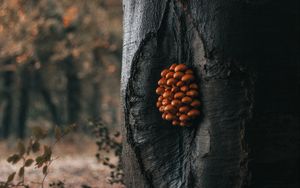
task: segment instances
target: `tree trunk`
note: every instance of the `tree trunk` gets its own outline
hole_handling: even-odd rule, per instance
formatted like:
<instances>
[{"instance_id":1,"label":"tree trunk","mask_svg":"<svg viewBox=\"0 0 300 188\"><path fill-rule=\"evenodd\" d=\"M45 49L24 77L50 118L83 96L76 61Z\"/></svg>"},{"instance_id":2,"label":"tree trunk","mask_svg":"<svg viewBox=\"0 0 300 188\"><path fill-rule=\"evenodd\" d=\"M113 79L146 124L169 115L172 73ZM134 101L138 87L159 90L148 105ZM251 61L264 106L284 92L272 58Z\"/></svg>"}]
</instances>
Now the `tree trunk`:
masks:
<instances>
[{"instance_id":1,"label":"tree trunk","mask_svg":"<svg viewBox=\"0 0 300 188\"><path fill-rule=\"evenodd\" d=\"M90 110L93 119L98 119L102 116L101 111L101 103L102 99L101 92L101 79L103 79L101 69L103 69L102 61L101 59L102 51L101 47L97 47L93 49L93 57L94 63L93 61L93 66L98 68L94 68L93 72L92 91L92 95L90 103Z\"/></svg>"},{"instance_id":2,"label":"tree trunk","mask_svg":"<svg viewBox=\"0 0 300 188\"><path fill-rule=\"evenodd\" d=\"M122 80L121 90L123 99L125 124L122 128L124 133L123 156L126 186L131 188L154 187L180 187L215 188L251 187L258 188L299 187L299 151L300 143L299 136L299 66L299 4L296 0L288 2L278 1L192 0L166 0L144 1L124 0L124 34ZM161 115L155 105L157 98L155 92L161 71L173 63L183 63L191 67L196 71L200 87L202 106L202 116L195 126L189 128L173 126L161 119Z\"/></svg>"},{"instance_id":3,"label":"tree trunk","mask_svg":"<svg viewBox=\"0 0 300 188\"><path fill-rule=\"evenodd\" d=\"M41 70L36 70L34 74L35 76L34 81L36 82L37 90L39 91L41 95L44 99L45 103L49 110L52 116L53 122L58 126L62 125L61 124L61 121L59 116L57 112L57 109L54 102L53 101L49 90L45 85L43 78L41 74L42 74Z\"/></svg>"},{"instance_id":4,"label":"tree trunk","mask_svg":"<svg viewBox=\"0 0 300 188\"><path fill-rule=\"evenodd\" d=\"M13 94L12 96L13 90L14 72L12 71L7 71L3 73L4 84L3 82L4 90L3 94L4 102L4 108L2 124L2 130L3 132L1 136L3 136L3 138L8 138L8 137L10 133L10 128L12 125L12 118L13 100ZM5 61L5 65L8 65L12 63L12 59Z\"/></svg>"},{"instance_id":5,"label":"tree trunk","mask_svg":"<svg viewBox=\"0 0 300 188\"><path fill-rule=\"evenodd\" d=\"M73 57L72 56L68 56L65 61L65 68L67 80L67 106L68 118L68 122L69 124L76 123L79 117L80 107L80 81L77 75L77 72L76 67L73 61Z\"/></svg>"},{"instance_id":6,"label":"tree trunk","mask_svg":"<svg viewBox=\"0 0 300 188\"><path fill-rule=\"evenodd\" d=\"M32 63L34 62L30 62L27 64L25 64L20 73L20 91L19 102L18 121L18 137L22 139L26 138L25 137L26 131L26 123L29 106L29 94L31 78L31 73Z\"/></svg>"}]
</instances>

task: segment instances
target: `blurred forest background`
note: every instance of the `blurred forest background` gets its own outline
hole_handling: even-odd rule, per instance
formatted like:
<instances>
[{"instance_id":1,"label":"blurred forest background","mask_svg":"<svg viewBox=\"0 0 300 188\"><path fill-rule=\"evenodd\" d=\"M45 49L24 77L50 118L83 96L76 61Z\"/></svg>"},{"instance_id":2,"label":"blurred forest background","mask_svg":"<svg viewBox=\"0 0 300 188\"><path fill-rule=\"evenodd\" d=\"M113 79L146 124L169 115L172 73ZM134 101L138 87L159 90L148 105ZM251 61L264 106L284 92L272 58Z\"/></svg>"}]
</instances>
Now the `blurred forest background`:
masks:
<instances>
[{"instance_id":1,"label":"blurred forest background","mask_svg":"<svg viewBox=\"0 0 300 188\"><path fill-rule=\"evenodd\" d=\"M120 78L122 34L122 13L121 0L93 0L89 1L75 0L1 0L0 9L0 112L1 137L6 138L13 134L23 139L28 126L39 124L44 126L63 125L75 123L79 124L87 119L101 118L107 124L114 126L118 125L120 120L119 82Z\"/></svg>"},{"instance_id":2,"label":"blurred forest background","mask_svg":"<svg viewBox=\"0 0 300 188\"><path fill-rule=\"evenodd\" d=\"M75 155L77 150L82 155L89 144L87 153L94 155L98 151L94 140L90 140L90 133L85 125L88 119L100 119L110 129L117 130L120 123L120 99L119 94L122 40L122 9L121 0L0 0L0 141L0 160L4 159L12 149L7 140L12 140L16 138L25 139L31 135L31 128L37 126L52 130L56 126L63 127L73 124L77 125L75 138L69 138L68 151L65 146L58 146ZM4 166L0 166L0 180L5 179ZM88 164L82 163L83 167L88 168ZM77 136L82 133L87 136ZM88 161L87 157L81 161Z\"/></svg>"}]
</instances>

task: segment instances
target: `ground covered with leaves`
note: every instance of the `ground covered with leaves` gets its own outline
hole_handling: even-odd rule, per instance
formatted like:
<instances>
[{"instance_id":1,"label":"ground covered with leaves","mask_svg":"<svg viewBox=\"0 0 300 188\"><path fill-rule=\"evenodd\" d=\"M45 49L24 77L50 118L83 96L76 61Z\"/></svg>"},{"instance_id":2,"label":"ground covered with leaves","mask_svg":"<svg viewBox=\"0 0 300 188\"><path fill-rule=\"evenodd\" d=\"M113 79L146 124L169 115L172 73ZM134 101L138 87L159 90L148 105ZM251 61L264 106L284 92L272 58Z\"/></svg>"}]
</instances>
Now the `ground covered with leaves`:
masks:
<instances>
[{"instance_id":1,"label":"ground covered with leaves","mask_svg":"<svg viewBox=\"0 0 300 188\"><path fill-rule=\"evenodd\" d=\"M107 180L111 173L108 167L98 162L95 156L97 152L97 146L94 139L90 138L89 136L78 134L69 135L56 145L53 151L53 155L55 159L49 167L47 176L44 183L44 187L79 187L87 188L91 187L106 188L120 188L125 186L118 184L110 185ZM20 168L21 164L13 165L7 162L7 158L12 154L16 152L17 145L13 139L9 141L0 141L0 181L6 181L8 176ZM25 168L25 176L24 180L28 183L30 187L40 187L42 186L36 182L41 182L44 176L41 169L38 169L33 166L31 167ZM116 163L118 159L111 154L104 153L102 154L109 157L110 162ZM47 139L40 144L47 144L53 140ZM19 180L16 176L14 181Z\"/></svg>"}]
</instances>

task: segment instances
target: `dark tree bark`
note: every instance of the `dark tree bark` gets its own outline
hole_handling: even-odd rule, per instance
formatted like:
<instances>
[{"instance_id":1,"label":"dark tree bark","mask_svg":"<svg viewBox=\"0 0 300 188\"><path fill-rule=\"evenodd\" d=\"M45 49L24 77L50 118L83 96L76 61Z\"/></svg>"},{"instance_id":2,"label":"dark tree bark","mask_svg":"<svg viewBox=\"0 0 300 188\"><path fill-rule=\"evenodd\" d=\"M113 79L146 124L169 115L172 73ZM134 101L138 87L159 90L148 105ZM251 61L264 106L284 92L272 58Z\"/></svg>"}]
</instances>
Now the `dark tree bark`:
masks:
<instances>
[{"instance_id":1,"label":"dark tree bark","mask_svg":"<svg viewBox=\"0 0 300 188\"><path fill-rule=\"evenodd\" d=\"M8 137L10 134L10 128L12 125L12 118L13 100L13 94L12 96L13 90L14 76L14 72L12 71L7 71L3 73L3 82L4 90L3 94L4 102L4 108L2 123L2 130L3 132L1 136L4 138L8 138ZM12 63L12 59L9 59L3 64L8 65Z\"/></svg>"},{"instance_id":2,"label":"dark tree bark","mask_svg":"<svg viewBox=\"0 0 300 188\"><path fill-rule=\"evenodd\" d=\"M69 124L76 123L79 117L80 107L80 81L78 77L77 72L78 72L75 65L73 61L73 57L72 56L68 56L65 60L65 67L67 82L67 106L68 118L68 122Z\"/></svg>"},{"instance_id":3,"label":"dark tree bark","mask_svg":"<svg viewBox=\"0 0 300 188\"><path fill-rule=\"evenodd\" d=\"M94 63L95 67L98 67L94 70L93 71L93 79L92 86L93 90L92 97L90 102L91 110L91 114L93 119L97 119L101 117L101 98L102 100L101 91L101 81L102 77L100 71L100 69L104 69L103 68L101 60L102 49L101 47L97 47L93 49L93 55Z\"/></svg>"},{"instance_id":4,"label":"dark tree bark","mask_svg":"<svg viewBox=\"0 0 300 188\"><path fill-rule=\"evenodd\" d=\"M29 107L29 100L30 82L32 78L31 77L31 70L33 62L29 62L28 64L25 64L20 73L20 88L18 116L18 121L17 119L18 125L18 134L17 134L19 138L23 139L25 138L26 130L26 125L27 115Z\"/></svg>"},{"instance_id":5,"label":"dark tree bark","mask_svg":"<svg viewBox=\"0 0 300 188\"><path fill-rule=\"evenodd\" d=\"M92 87L93 91L90 103L90 110L92 117L92 119L99 119L101 115L100 109L101 105L101 94L100 89L101 87L100 80L95 79L92 83Z\"/></svg>"},{"instance_id":6,"label":"dark tree bark","mask_svg":"<svg viewBox=\"0 0 300 188\"><path fill-rule=\"evenodd\" d=\"M50 92L46 87L42 78L40 70L34 70L34 61L31 61L27 63L29 64L25 64L23 68L21 69L20 74L20 92L19 101L18 122L18 137L23 139L24 137L25 139L26 131L26 121L27 119L30 102L30 96L29 94L31 89L31 84L33 81L34 85L34 86L44 99L46 105L49 109L51 116L52 114L53 121L57 126L61 125L61 122L59 117L57 113L56 107L51 97Z\"/></svg>"},{"instance_id":7,"label":"dark tree bark","mask_svg":"<svg viewBox=\"0 0 300 188\"><path fill-rule=\"evenodd\" d=\"M121 90L123 99L125 124L122 128L124 133L123 157L126 185L131 188L154 187L189 187L206 188L261 187L276 188L280 187L295 188L300 186L299 179L299 100L299 6L298 1L278 1L192 0L181 1L171 0L140 1L124 0L124 34L122 80ZM155 90L161 71L173 63L183 63L193 68L197 73L203 105L201 118L192 128L174 127L161 119L161 115L155 105L157 98Z\"/></svg>"}]
</instances>

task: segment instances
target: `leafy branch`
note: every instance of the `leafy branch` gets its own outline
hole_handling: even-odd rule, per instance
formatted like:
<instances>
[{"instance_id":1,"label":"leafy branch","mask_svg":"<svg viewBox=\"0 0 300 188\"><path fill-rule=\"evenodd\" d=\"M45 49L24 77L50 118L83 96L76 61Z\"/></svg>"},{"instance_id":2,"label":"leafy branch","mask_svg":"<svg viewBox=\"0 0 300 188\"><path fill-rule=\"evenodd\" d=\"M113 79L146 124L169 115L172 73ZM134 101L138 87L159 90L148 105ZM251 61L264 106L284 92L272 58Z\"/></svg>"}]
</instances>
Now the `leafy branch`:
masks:
<instances>
[{"instance_id":1,"label":"leafy branch","mask_svg":"<svg viewBox=\"0 0 300 188\"><path fill-rule=\"evenodd\" d=\"M96 157L100 163L101 162L104 165L111 169L110 176L107 181L111 184L118 183L124 184L123 177L124 179L124 173L121 164L121 159L120 161L122 150L121 136L120 132L117 132L113 134L111 134L109 129L104 125L102 121L98 120L99 121L91 121L89 125L93 127L93 132L96 136L97 140L96 143L98 147L98 152L96 153ZM118 160L117 164L111 162L109 155L112 151L114 154L118 159Z\"/></svg>"},{"instance_id":2,"label":"leafy branch","mask_svg":"<svg viewBox=\"0 0 300 188\"><path fill-rule=\"evenodd\" d=\"M23 142L19 141L17 145L17 153L13 154L7 158L7 162L11 163L11 164L15 165L20 162L22 162L21 167L16 171L12 173L8 176L6 181L0 181L0 188L4 188L19 187L29 188L29 184L25 182L25 176L26 168L31 167L34 163L35 169L41 169L43 176L42 180L39 182L32 182L30 183L38 184L43 188L44 188L44 183L49 173L49 168L53 161L57 159L52 157L53 150L56 144L64 138L74 127L76 126L72 125L63 130L57 126L55 129L55 139L53 144L49 145L43 145L43 149L42 149L40 141L46 138L48 132L39 127L34 127L32 131L33 131L33 136L31 136L26 146ZM20 178L15 184L13 180L16 179L16 175ZM38 155L35 157L32 155Z\"/></svg>"}]
</instances>

